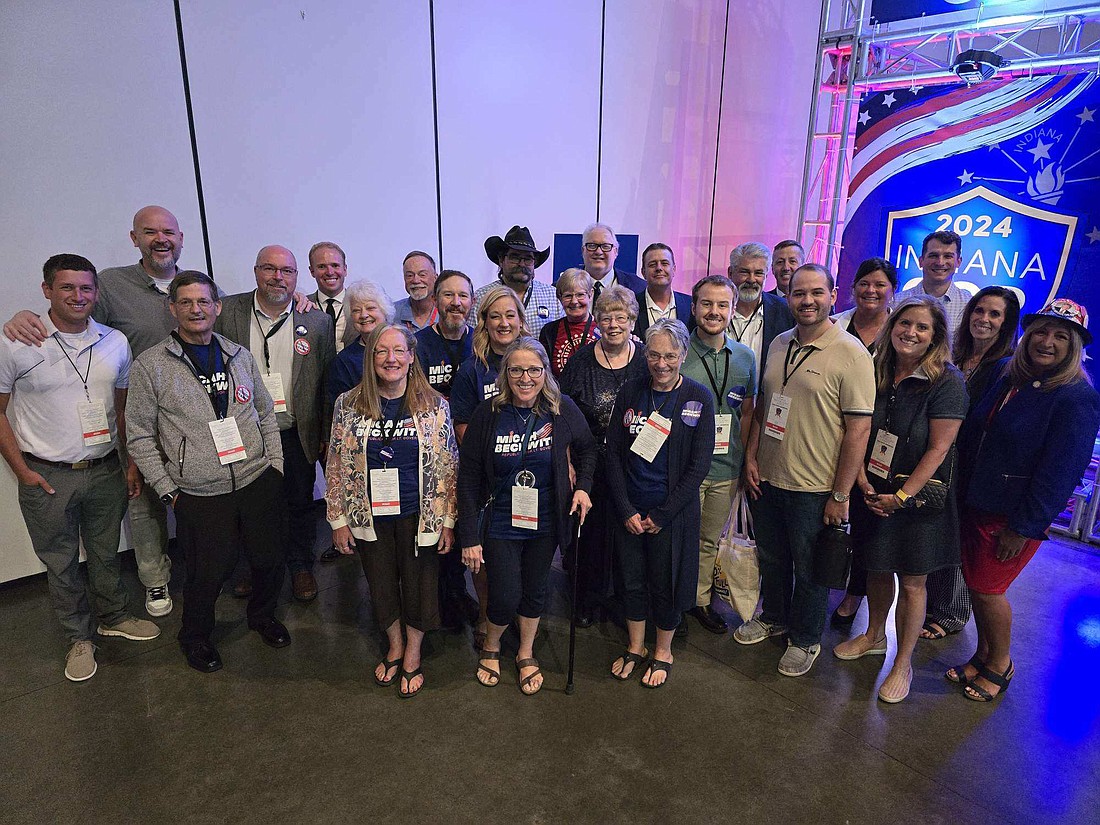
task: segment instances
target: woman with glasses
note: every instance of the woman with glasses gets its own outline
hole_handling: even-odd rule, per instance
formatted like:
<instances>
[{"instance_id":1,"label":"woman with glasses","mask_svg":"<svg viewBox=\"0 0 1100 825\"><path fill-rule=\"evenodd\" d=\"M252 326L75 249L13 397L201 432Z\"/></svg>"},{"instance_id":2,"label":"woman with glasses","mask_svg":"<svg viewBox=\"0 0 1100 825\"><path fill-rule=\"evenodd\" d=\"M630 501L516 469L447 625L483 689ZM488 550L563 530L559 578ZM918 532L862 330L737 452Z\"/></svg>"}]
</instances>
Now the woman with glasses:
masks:
<instances>
[{"instance_id":1,"label":"woman with glasses","mask_svg":"<svg viewBox=\"0 0 1100 825\"><path fill-rule=\"evenodd\" d=\"M620 522L616 546L619 558L620 586L629 635L628 649L611 665L612 677L627 681L648 657L644 644L646 617L651 617L656 627L656 648L642 675L642 685L657 689L667 681L673 662L671 642L684 612L695 606L699 567L700 509L699 490L710 468L714 444L714 409L711 391L679 373L690 343L686 327L679 320L659 319L645 332L648 376L627 382L617 397L607 432L607 477L615 513Z\"/></svg>"},{"instance_id":2,"label":"woman with glasses","mask_svg":"<svg viewBox=\"0 0 1100 825\"><path fill-rule=\"evenodd\" d=\"M539 333L539 340L550 359L551 370L555 378L560 378L568 361L585 346L599 339L599 328L591 313L595 281L583 269L571 268L562 272L555 285L557 295L565 313L563 317L547 323Z\"/></svg>"},{"instance_id":3,"label":"woman with glasses","mask_svg":"<svg viewBox=\"0 0 1100 825\"><path fill-rule=\"evenodd\" d=\"M611 516L605 469L607 456L606 434L616 397L626 381L647 376L644 347L630 339L639 311L636 295L625 287L614 285L602 291L595 304L595 316L600 335L598 341L583 348L569 361L561 376L561 388L577 405L585 417L596 441L598 456L592 491L593 510L585 524L577 550L577 624L583 628L594 624L596 607L606 599L612 588L612 548L617 520Z\"/></svg>"},{"instance_id":4,"label":"woman with glasses","mask_svg":"<svg viewBox=\"0 0 1100 825\"><path fill-rule=\"evenodd\" d=\"M327 385L328 404L333 405L339 395L359 385L362 379L367 338L379 324L388 325L394 322L396 311L393 302L382 287L368 280L358 280L347 285L345 299L348 305L350 318L358 335L337 356L331 365Z\"/></svg>"},{"instance_id":5,"label":"woman with glasses","mask_svg":"<svg viewBox=\"0 0 1100 825\"><path fill-rule=\"evenodd\" d=\"M447 402L431 388L415 357L416 337L401 325L378 325L365 341L372 363L357 387L340 395L336 400L326 473L327 518L331 526L334 546L343 554L357 552L366 575L376 622L388 638L388 651L373 673L378 685L389 686L400 676L399 696L409 699L424 687L420 650L425 632L439 627L438 556L451 550L456 512L455 484L458 455Z\"/></svg>"},{"instance_id":6,"label":"woman with glasses","mask_svg":"<svg viewBox=\"0 0 1100 825\"><path fill-rule=\"evenodd\" d=\"M539 692L544 681L532 647L546 602L550 567L556 547L568 548L572 534L570 515L577 513L582 523L591 506L589 495L596 455L595 442L582 414L568 397L563 396L550 371L545 349L532 337L521 337L503 353L498 395L476 407L461 447L461 471L458 478L459 521L458 530L464 563L477 574L484 566L488 576L487 635L478 656L477 678L482 685L493 688L500 680L501 635L515 618L520 635L516 659L519 687L526 696ZM576 487L570 483L569 460L576 471Z\"/></svg>"}]
</instances>

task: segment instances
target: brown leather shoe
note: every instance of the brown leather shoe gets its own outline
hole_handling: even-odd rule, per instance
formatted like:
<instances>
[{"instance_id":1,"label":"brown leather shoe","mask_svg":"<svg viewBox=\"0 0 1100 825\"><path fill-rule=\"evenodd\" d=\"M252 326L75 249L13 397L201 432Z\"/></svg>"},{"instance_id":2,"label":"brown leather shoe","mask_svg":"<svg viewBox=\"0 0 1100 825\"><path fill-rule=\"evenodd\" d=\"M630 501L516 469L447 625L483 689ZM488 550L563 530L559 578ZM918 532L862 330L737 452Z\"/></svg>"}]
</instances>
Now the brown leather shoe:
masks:
<instances>
[{"instance_id":1,"label":"brown leather shoe","mask_svg":"<svg viewBox=\"0 0 1100 825\"><path fill-rule=\"evenodd\" d=\"M316 598L317 594L317 583L311 571L304 570L293 573L292 580L292 587L294 598L299 601L304 602L309 602Z\"/></svg>"},{"instance_id":2,"label":"brown leather shoe","mask_svg":"<svg viewBox=\"0 0 1100 825\"><path fill-rule=\"evenodd\" d=\"M238 581L232 586L232 595L237 598L249 598L252 594L252 584L250 579L246 578Z\"/></svg>"}]
</instances>

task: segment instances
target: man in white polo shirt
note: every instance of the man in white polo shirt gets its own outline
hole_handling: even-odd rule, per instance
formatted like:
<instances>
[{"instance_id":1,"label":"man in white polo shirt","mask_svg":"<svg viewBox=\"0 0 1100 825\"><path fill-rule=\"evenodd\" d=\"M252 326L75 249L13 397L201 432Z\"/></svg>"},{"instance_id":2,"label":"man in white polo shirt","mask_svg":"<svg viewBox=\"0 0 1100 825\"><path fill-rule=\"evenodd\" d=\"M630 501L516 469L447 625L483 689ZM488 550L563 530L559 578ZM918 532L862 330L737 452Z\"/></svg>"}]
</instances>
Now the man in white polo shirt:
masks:
<instances>
[{"instance_id":1,"label":"man in white polo shirt","mask_svg":"<svg viewBox=\"0 0 1100 825\"><path fill-rule=\"evenodd\" d=\"M150 640L160 635L155 623L131 616L118 560L120 529L128 498L140 494L141 479L131 460L124 474L120 451L125 442L124 408L132 355L124 334L91 320L98 292L97 274L91 263L81 256L64 254L51 257L43 267L43 291L51 306L42 322L48 334L42 348L8 341L0 341L0 452L19 480L19 503L36 554L45 566L52 602L70 642L64 675L74 682L91 678L96 671L94 633L134 640ZM79 567L79 547L82 538L88 556L88 584L84 583ZM95 602L98 625L94 625L87 591Z\"/></svg>"}]
</instances>

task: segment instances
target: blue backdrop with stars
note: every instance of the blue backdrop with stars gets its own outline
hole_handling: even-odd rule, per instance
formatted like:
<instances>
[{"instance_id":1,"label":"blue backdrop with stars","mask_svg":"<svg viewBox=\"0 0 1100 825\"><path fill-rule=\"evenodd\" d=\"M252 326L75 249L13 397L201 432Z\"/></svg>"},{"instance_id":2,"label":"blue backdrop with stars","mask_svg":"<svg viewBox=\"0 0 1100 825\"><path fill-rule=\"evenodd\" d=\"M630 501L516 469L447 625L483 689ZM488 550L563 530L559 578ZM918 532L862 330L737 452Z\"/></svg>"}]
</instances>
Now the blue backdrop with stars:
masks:
<instances>
[{"instance_id":1,"label":"blue backdrop with stars","mask_svg":"<svg viewBox=\"0 0 1100 825\"><path fill-rule=\"evenodd\" d=\"M923 235L938 229L952 229L963 237L963 256L956 283L971 290L993 284L1013 288L1032 313L1056 295L1072 298L1100 314L1100 222L1100 85L1095 74L1081 74L996 81L972 87L954 85L870 93L861 100L840 266L838 307L851 306L850 280L862 259L884 255L898 266L900 288L920 278L918 258Z\"/></svg>"}]
</instances>

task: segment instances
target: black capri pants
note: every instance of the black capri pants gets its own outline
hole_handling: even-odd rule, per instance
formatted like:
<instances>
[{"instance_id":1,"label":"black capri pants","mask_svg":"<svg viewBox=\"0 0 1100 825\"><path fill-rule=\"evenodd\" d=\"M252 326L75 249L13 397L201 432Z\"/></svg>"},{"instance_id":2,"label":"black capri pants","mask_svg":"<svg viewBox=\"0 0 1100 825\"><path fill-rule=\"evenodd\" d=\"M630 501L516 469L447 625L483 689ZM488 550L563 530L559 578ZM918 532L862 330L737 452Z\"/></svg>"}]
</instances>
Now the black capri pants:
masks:
<instances>
[{"instance_id":1,"label":"black capri pants","mask_svg":"<svg viewBox=\"0 0 1100 825\"><path fill-rule=\"evenodd\" d=\"M488 583L488 596L487 617L494 625L503 626L510 624L516 614L526 618L539 619L544 611L547 596L549 573L557 543L554 536L550 534L522 540L512 540L488 538L484 545L484 557Z\"/></svg>"},{"instance_id":2,"label":"black capri pants","mask_svg":"<svg viewBox=\"0 0 1100 825\"><path fill-rule=\"evenodd\" d=\"M625 616L628 621L645 621L650 615L658 629L667 631L676 630L681 620L681 612L676 608L674 588L672 530L665 529L656 534L634 535L620 524L618 541L620 588Z\"/></svg>"}]
</instances>

